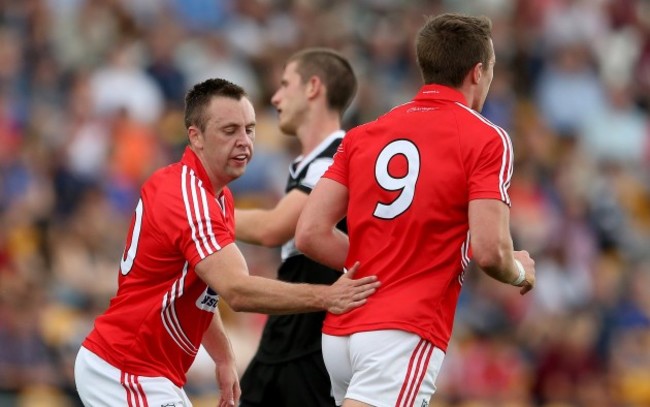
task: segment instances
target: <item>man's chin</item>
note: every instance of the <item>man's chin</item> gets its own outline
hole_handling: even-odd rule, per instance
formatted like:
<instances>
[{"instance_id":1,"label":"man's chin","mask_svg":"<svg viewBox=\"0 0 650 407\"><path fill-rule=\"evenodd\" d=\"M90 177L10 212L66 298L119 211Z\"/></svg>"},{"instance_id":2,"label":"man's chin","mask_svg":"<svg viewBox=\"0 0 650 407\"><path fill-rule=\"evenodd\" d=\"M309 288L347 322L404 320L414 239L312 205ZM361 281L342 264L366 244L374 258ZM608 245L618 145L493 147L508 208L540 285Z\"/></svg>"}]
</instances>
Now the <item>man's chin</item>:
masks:
<instances>
[{"instance_id":1,"label":"man's chin","mask_svg":"<svg viewBox=\"0 0 650 407\"><path fill-rule=\"evenodd\" d=\"M230 176L233 181L238 178L244 175L245 171L247 167L247 164L243 164L239 167L235 168L231 168L229 172L228 172Z\"/></svg>"},{"instance_id":2,"label":"man's chin","mask_svg":"<svg viewBox=\"0 0 650 407\"><path fill-rule=\"evenodd\" d=\"M291 136L295 136L296 132L295 128L286 124L281 124L280 123L279 128L284 135Z\"/></svg>"}]
</instances>

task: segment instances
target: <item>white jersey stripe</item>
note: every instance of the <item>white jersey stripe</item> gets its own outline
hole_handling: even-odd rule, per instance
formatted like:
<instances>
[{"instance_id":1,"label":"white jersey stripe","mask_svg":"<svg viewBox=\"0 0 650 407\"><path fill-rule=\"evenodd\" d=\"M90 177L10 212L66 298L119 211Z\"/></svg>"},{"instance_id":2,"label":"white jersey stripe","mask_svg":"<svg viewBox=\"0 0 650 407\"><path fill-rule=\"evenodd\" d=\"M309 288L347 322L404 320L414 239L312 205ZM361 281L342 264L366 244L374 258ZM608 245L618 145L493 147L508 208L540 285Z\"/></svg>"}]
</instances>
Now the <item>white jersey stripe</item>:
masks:
<instances>
[{"instance_id":1,"label":"white jersey stripe","mask_svg":"<svg viewBox=\"0 0 650 407\"><path fill-rule=\"evenodd\" d=\"M468 230L465 241L462 243L461 248L461 264L463 271L469 264L471 259L469 258L470 238L470 234L469 230Z\"/></svg>"},{"instance_id":2,"label":"white jersey stripe","mask_svg":"<svg viewBox=\"0 0 650 407\"><path fill-rule=\"evenodd\" d=\"M502 155L502 161L501 165L499 178L500 182L499 187L501 191L501 199L505 201L506 195L504 184L507 180L507 175L509 172L509 168L507 168L508 163L508 159L509 149L507 143L508 142L504 143L503 137L502 133L497 130L501 138L503 143L505 144ZM506 180L504 181L505 176Z\"/></svg>"},{"instance_id":3,"label":"white jersey stripe","mask_svg":"<svg viewBox=\"0 0 650 407\"><path fill-rule=\"evenodd\" d=\"M163 308L161 311L161 318L163 325L170 336L178 346L180 348L186 353L191 354L179 341L177 337L173 331L173 327L170 326L167 319L167 309L168 307L167 302L167 298L168 294L166 294L163 299Z\"/></svg>"},{"instance_id":4,"label":"white jersey stripe","mask_svg":"<svg viewBox=\"0 0 650 407\"><path fill-rule=\"evenodd\" d=\"M200 244L196 237L196 232L192 218L187 188L187 173L188 167L184 164L182 172L181 187L183 199L184 204L188 221L191 229L191 235L201 259L205 258L205 254L202 249Z\"/></svg>"},{"instance_id":5,"label":"white jersey stripe","mask_svg":"<svg viewBox=\"0 0 650 407\"><path fill-rule=\"evenodd\" d=\"M469 112L487 125L493 128L500 137L504 148L499 178L499 189L501 194L501 198L506 204L510 205L510 198L507 192L510 185L511 178L513 173L513 150L510 138L506 131L492 123L480 114L459 102L456 102L456 104Z\"/></svg>"},{"instance_id":6,"label":"white jersey stripe","mask_svg":"<svg viewBox=\"0 0 650 407\"><path fill-rule=\"evenodd\" d=\"M174 291L180 291L180 282L177 280L172 287L172 297L170 302L170 306L168 309L168 313L172 320L176 329L179 334L180 340L190 349L192 353L196 353L198 350L187 337L187 336L183 330L178 317L175 306L176 299L180 297L180 295L174 295Z\"/></svg>"},{"instance_id":7,"label":"white jersey stripe","mask_svg":"<svg viewBox=\"0 0 650 407\"><path fill-rule=\"evenodd\" d=\"M189 350L189 354L196 355L198 350L191 342L187 337L183 330L179 321L175 306L175 301L172 299L171 303L166 312L171 322L175 332L177 332L178 338Z\"/></svg>"},{"instance_id":8,"label":"white jersey stripe","mask_svg":"<svg viewBox=\"0 0 650 407\"><path fill-rule=\"evenodd\" d=\"M197 190L197 179L193 171L190 171L191 189L191 197L192 195L194 213L198 227L198 231L200 239L204 249L208 254L212 254L214 252L213 248L209 244L207 238L204 232L204 224L203 215L200 207L201 203L198 198L196 188Z\"/></svg>"},{"instance_id":9,"label":"white jersey stripe","mask_svg":"<svg viewBox=\"0 0 650 407\"><path fill-rule=\"evenodd\" d=\"M170 315L168 307L163 314L163 323L165 328L179 348L189 355L191 356L195 356L197 352L192 350L187 347L187 345L183 343L181 338L179 334L177 333L176 328L173 324L173 319Z\"/></svg>"},{"instance_id":10,"label":"white jersey stripe","mask_svg":"<svg viewBox=\"0 0 650 407\"><path fill-rule=\"evenodd\" d=\"M461 246L461 265L462 271L459 276L458 280L461 285L463 285L465 272L471 260L469 253L471 241L471 235L468 229L465 241Z\"/></svg>"},{"instance_id":11,"label":"white jersey stripe","mask_svg":"<svg viewBox=\"0 0 650 407\"><path fill-rule=\"evenodd\" d=\"M504 185L506 190L508 190L510 186L513 173L514 169L514 150L512 145L512 141L509 136L508 137L506 132L506 139L509 143L510 149L510 155L511 163L509 167L508 177L507 181Z\"/></svg>"},{"instance_id":12,"label":"white jersey stripe","mask_svg":"<svg viewBox=\"0 0 650 407\"><path fill-rule=\"evenodd\" d=\"M193 356L197 354L198 351L187 337L182 330L175 311L174 300L173 294L168 292L163 298L163 301L161 313L161 319L166 330L174 342L186 353ZM175 291L173 287L171 291ZM179 282L177 281L174 286Z\"/></svg>"},{"instance_id":13,"label":"white jersey stripe","mask_svg":"<svg viewBox=\"0 0 650 407\"><path fill-rule=\"evenodd\" d=\"M504 152L504 165L507 165L507 170L503 172L501 176L502 180L502 197L506 197L506 203L510 204L510 199L507 191L510 185L511 178L513 173L513 149L512 144L510 138L504 130L498 126L494 126L497 130L506 146L505 145Z\"/></svg>"},{"instance_id":14,"label":"white jersey stripe","mask_svg":"<svg viewBox=\"0 0 650 407\"><path fill-rule=\"evenodd\" d=\"M179 334L180 341L185 344L188 349L189 347L190 354L196 354L198 350L187 337L178 319L175 304L176 299L181 297L183 294L185 278L186 277L189 264L186 262L183 269L181 277L179 280L175 281L169 294L171 299L167 312L169 313Z\"/></svg>"},{"instance_id":15,"label":"white jersey stripe","mask_svg":"<svg viewBox=\"0 0 650 407\"><path fill-rule=\"evenodd\" d=\"M201 187L201 182L199 181L200 190L201 194L202 205L204 210L204 216L206 220L207 229L207 233L210 239L212 245L216 251L221 250L221 246L218 243L212 229L211 223L211 219L209 213L209 208L206 194L205 189Z\"/></svg>"},{"instance_id":16,"label":"white jersey stripe","mask_svg":"<svg viewBox=\"0 0 650 407\"><path fill-rule=\"evenodd\" d=\"M471 233L469 229L468 229L465 242L465 249L463 255L465 259L466 267L468 266L471 260L469 253L471 245Z\"/></svg>"},{"instance_id":17,"label":"white jersey stripe","mask_svg":"<svg viewBox=\"0 0 650 407\"><path fill-rule=\"evenodd\" d=\"M189 265L189 263L185 262L179 282L178 287L178 298L182 297L184 293L185 278L186 278L187 273Z\"/></svg>"}]
</instances>

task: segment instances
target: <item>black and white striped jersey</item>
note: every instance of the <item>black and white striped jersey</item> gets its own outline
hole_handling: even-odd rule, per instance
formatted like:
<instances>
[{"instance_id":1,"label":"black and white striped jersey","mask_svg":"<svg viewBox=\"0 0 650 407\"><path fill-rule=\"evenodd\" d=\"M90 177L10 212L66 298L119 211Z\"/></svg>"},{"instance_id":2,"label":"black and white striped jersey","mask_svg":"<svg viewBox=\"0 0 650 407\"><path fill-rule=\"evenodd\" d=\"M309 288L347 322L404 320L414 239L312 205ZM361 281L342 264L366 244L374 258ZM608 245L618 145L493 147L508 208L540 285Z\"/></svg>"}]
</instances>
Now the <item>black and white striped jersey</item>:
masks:
<instances>
[{"instance_id":1,"label":"black and white striped jersey","mask_svg":"<svg viewBox=\"0 0 650 407\"><path fill-rule=\"evenodd\" d=\"M263 363L282 363L321 351L321 328L325 315L325 311L285 315L271 315L266 323L255 359ZM296 158L290 167L286 191L287 193L296 188L309 194L333 161L333 157L337 150L344 136L344 131L338 131L331 134L308 155ZM340 271L334 270L316 262L301 253L296 249L293 238L282 247L282 263L278 271L278 280L296 283L323 284L331 284L341 275ZM347 232L345 219L340 222L338 226L342 231Z\"/></svg>"},{"instance_id":2,"label":"black and white striped jersey","mask_svg":"<svg viewBox=\"0 0 650 407\"><path fill-rule=\"evenodd\" d=\"M345 132L340 130L333 133L321 142L314 150L304 157L300 156L295 159L290 166L289 171L289 175L285 192L287 193L296 188L308 194L312 191L318 181L333 162L333 157L344 136ZM297 249L293 238L282 246L282 261L286 261L290 257L301 254ZM339 229L345 230L340 224Z\"/></svg>"}]
</instances>

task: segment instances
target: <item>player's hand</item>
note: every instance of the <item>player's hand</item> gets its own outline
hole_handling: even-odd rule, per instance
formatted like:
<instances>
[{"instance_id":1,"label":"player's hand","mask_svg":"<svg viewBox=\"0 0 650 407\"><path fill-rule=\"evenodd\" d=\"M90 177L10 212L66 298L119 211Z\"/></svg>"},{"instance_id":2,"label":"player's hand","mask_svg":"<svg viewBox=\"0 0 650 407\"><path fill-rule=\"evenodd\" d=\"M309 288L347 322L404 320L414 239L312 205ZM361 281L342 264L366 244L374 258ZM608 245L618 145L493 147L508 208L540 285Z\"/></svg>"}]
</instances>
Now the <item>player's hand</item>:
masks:
<instances>
[{"instance_id":1,"label":"player's hand","mask_svg":"<svg viewBox=\"0 0 650 407\"><path fill-rule=\"evenodd\" d=\"M326 309L333 314L341 314L349 311L362 305L367 301L367 297L374 293L380 284L376 276L369 276L354 280L354 276L359 267L359 262L355 262L352 268L342 275L335 283L328 287L328 300L330 305Z\"/></svg>"},{"instance_id":2,"label":"player's hand","mask_svg":"<svg viewBox=\"0 0 650 407\"><path fill-rule=\"evenodd\" d=\"M525 278L523 282L518 286L521 287L520 294L523 295L530 291L534 288L535 284L535 262L530 256L528 252L524 250L520 251L515 251L514 254L515 259L520 261L524 268L525 272Z\"/></svg>"},{"instance_id":3,"label":"player's hand","mask_svg":"<svg viewBox=\"0 0 650 407\"><path fill-rule=\"evenodd\" d=\"M239 405L239 400L241 395L241 391L237 371L234 363L218 363L216 371L218 384L220 391L220 397L218 407L231 407Z\"/></svg>"}]
</instances>

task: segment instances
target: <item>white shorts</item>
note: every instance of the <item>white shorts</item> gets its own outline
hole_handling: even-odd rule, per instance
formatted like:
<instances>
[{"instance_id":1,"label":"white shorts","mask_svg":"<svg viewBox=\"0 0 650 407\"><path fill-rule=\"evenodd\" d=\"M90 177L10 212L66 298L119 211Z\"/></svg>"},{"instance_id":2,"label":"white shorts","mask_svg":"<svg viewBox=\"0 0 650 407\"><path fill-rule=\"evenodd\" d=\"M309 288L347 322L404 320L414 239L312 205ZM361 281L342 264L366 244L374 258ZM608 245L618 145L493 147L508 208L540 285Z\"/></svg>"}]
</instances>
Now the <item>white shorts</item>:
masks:
<instances>
[{"instance_id":1,"label":"white shorts","mask_svg":"<svg viewBox=\"0 0 650 407\"><path fill-rule=\"evenodd\" d=\"M171 407L192 407L191 403L183 389L176 386L169 379L162 377L150 377L136 376L119 370L86 348L81 347L77 355L74 368L74 374L77 391L84 405L88 407L113 407L117 406L140 407L156 407L160 406Z\"/></svg>"},{"instance_id":2,"label":"white shorts","mask_svg":"<svg viewBox=\"0 0 650 407\"><path fill-rule=\"evenodd\" d=\"M344 399L351 399L379 407L418 407L427 405L435 390L435 382L440 370L444 357L444 352L419 336L408 332L397 330L381 330L356 333L350 336L333 336L322 334L322 347L324 359L332 384L333 394L337 405L342 405Z\"/></svg>"}]
</instances>

